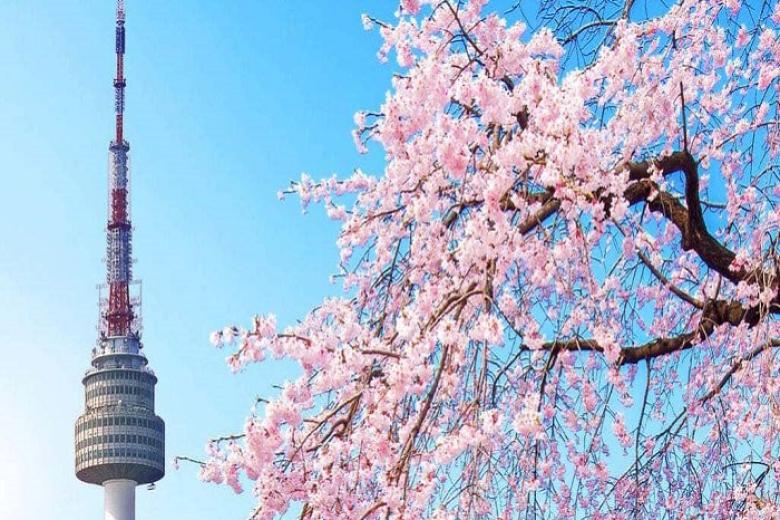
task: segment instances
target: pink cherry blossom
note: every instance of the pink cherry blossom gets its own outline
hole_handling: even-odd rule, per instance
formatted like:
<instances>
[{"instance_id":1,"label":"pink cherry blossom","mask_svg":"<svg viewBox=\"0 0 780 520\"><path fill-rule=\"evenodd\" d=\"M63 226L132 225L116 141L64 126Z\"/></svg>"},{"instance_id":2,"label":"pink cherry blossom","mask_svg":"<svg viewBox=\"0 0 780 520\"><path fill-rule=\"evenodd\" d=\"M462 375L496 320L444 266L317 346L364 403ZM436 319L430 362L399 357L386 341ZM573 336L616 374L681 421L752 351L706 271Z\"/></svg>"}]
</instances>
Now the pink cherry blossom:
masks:
<instances>
[{"instance_id":1,"label":"pink cherry blossom","mask_svg":"<svg viewBox=\"0 0 780 520\"><path fill-rule=\"evenodd\" d=\"M235 371L269 356L296 364L300 376L260 399L241 433L210 443L200 475L204 480L254 492L252 518L271 520L293 514L305 519L672 518L774 518L780 516L780 363L776 360L780 339L780 228L778 76L780 72L780 8L757 3L686 0L644 11L632 2L541 2L529 32L519 10L486 0L428 2L404 0L390 22L363 17L364 25L381 33L380 58L395 58L390 90L380 107L356 114L355 142L360 152L381 148L386 161L383 172L317 180L305 174L282 193L298 195L304 208L319 203L341 226L336 279L343 281L344 297L326 299L295 323L278 325L272 314L255 317L248 328L229 326L211 335L211 343L233 347L228 363Z\"/></svg>"}]
</instances>

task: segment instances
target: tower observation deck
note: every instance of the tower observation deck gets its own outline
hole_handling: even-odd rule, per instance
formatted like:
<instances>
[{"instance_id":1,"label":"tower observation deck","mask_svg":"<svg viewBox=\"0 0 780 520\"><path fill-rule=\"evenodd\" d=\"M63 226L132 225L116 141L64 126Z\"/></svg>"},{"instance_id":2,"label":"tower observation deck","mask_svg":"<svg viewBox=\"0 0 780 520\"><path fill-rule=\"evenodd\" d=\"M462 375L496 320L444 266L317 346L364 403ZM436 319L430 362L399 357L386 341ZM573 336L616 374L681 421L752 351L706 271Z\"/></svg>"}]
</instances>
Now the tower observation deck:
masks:
<instances>
[{"instance_id":1,"label":"tower observation deck","mask_svg":"<svg viewBox=\"0 0 780 520\"><path fill-rule=\"evenodd\" d=\"M130 193L129 144L124 138L125 79L124 72L125 36L125 0L118 0L116 27L116 53L115 104L116 134L109 146L109 196L106 253L107 277L100 298L99 336L92 352L91 366L82 380L85 390L85 410L75 423L75 468L77 479L105 487L105 520L135 520L135 489L136 485L153 483L163 478L165 469L165 424L155 413L155 387L157 380L142 350L140 319L140 284L132 279L132 228L129 209Z\"/></svg>"}]
</instances>

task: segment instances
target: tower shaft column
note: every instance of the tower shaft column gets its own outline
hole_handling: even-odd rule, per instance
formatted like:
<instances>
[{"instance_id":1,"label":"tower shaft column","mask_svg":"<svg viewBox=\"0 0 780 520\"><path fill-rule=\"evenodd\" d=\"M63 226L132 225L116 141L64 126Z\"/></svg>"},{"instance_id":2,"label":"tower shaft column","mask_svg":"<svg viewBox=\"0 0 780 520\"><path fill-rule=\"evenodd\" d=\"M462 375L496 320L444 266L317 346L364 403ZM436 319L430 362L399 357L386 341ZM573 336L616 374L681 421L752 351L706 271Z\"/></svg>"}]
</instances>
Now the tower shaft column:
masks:
<instances>
[{"instance_id":1,"label":"tower shaft column","mask_svg":"<svg viewBox=\"0 0 780 520\"><path fill-rule=\"evenodd\" d=\"M103 485L105 490L105 520L135 520L135 488L137 484L135 481L122 479L106 481Z\"/></svg>"}]
</instances>

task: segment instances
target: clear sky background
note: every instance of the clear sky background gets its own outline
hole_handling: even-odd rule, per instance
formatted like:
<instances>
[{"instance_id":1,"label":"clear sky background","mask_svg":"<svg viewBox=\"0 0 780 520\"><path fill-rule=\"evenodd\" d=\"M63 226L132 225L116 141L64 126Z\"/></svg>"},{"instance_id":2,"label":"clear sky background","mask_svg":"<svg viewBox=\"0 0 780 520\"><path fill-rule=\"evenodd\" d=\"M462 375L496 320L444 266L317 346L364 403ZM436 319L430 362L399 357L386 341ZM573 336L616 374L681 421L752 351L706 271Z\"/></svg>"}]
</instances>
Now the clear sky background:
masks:
<instances>
[{"instance_id":1,"label":"clear sky background","mask_svg":"<svg viewBox=\"0 0 780 520\"><path fill-rule=\"evenodd\" d=\"M127 103L126 130L132 153L135 274L144 281L144 343L158 377L157 411L167 422L168 474L153 492L138 488L138 518L187 520L245 518L252 505L251 492L237 498L228 488L200 483L195 466L169 467L173 455L201 456L208 437L239 431L256 395L273 395L273 386L290 376L282 366L262 365L233 376L223 362L227 353L210 347L208 333L230 322L248 324L253 313L275 311L282 324L290 323L337 289L327 281L337 264L336 228L316 210L304 217L296 200L278 202L275 193L304 170L316 177L348 172L358 166L375 173L381 166L382 155L358 156L350 137L355 110L378 107L390 85L391 67L377 63L378 34L363 32L359 17L364 11L390 18L395 2L246 0L128 0ZM0 520L102 519L102 489L77 482L73 468L73 423L84 407L81 380L96 336L97 284L104 280L107 146L113 132L114 0L1 0L0 5L0 381Z\"/></svg>"},{"instance_id":2,"label":"clear sky background","mask_svg":"<svg viewBox=\"0 0 780 520\"><path fill-rule=\"evenodd\" d=\"M337 267L337 228L316 207L305 217L294 197L279 203L275 194L304 170L316 178L351 172L356 166L375 174L383 168L381 152L358 156L350 135L355 110L378 108L390 86L392 66L377 63L378 34L364 32L359 17L365 11L387 20L398 3L394 0L128 0L126 132L132 155L135 276L143 280L144 345L157 376L157 411L167 423L168 473L153 492L137 489L138 520L244 520L254 503L250 490L238 497L227 487L200 483L194 464L175 470L169 465L176 454L200 458L210 437L239 432L256 396L273 396L277 385L294 376L287 365L262 364L233 376L223 361L228 353L210 347L208 333L230 323L248 324L253 313L275 312L284 326L339 289L327 281ZM73 466L73 424L84 407L81 377L88 367L97 327L97 284L104 280L108 145L114 131L113 101L115 0L0 0L0 381L0 520L85 520L102 518L103 489L76 481Z\"/></svg>"}]
</instances>

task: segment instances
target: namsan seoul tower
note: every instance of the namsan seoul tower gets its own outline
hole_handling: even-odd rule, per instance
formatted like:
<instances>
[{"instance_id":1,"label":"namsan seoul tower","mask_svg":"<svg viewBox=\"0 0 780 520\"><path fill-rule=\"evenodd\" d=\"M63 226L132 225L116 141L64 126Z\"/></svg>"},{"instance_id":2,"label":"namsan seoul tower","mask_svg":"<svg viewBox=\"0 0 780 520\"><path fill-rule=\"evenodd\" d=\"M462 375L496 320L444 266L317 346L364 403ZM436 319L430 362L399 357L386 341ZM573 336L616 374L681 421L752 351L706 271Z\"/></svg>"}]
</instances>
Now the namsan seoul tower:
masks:
<instances>
[{"instance_id":1,"label":"namsan seoul tower","mask_svg":"<svg viewBox=\"0 0 780 520\"><path fill-rule=\"evenodd\" d=\"M100 297L99 337L92 353L91 367L82 379L85 390L85 410L75 424L75 469L77 478L85 482L103 486L105 491L105 520L135 520L135 487L142 484L151 484L163 478L165 467L165 424L155 413L155 387L157 379L142 351L140 313L140 284L132 280L132 229L129 210L130 191L128 158L129 144L124 138L123 127L124 100L126 81L124 75L125 31L125 0L118 0L116 27L116 68L115 91L116 135L109 147L109 194L106 263L107 271L106 284L101 286Z\"/></svg>"}]
</instances>

